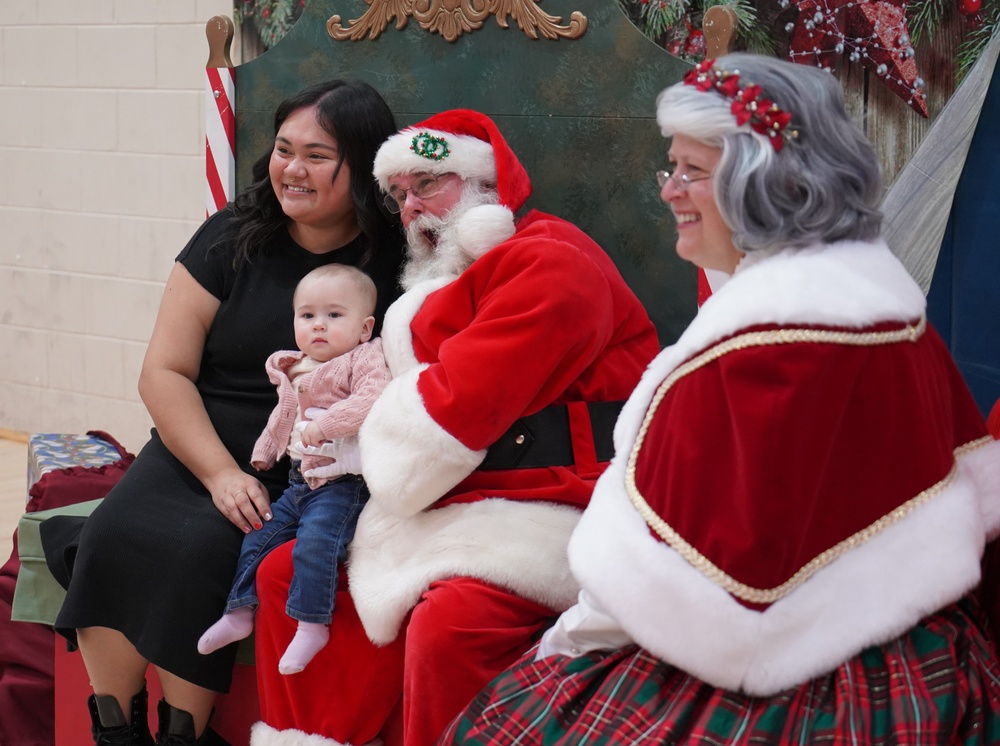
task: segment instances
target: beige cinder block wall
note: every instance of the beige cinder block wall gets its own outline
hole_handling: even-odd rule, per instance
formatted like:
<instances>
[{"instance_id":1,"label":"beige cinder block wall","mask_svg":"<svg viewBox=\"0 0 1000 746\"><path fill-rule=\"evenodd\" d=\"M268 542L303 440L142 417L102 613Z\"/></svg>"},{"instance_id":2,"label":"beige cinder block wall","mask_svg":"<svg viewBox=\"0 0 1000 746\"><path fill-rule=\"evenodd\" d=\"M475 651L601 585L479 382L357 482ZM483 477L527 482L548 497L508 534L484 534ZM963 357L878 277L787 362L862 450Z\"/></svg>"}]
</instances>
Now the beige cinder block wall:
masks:
<instances>
[{"instance_id":1,"label":"beige cinder block wall","mask_svg":"<svg viewBox=\"0 0 1000 746\"><path fill-rule=\"evenodd\" d=\"M137 377L164 283L174 258L205 216L204 69L208 54L204 25L213 15L232 15L232 0L22 0L5 4L0 19L0 429L18 432L76 432L105 429L134 451L146 441L151 423L137 394Z\"/></svg>"}]
</instances>

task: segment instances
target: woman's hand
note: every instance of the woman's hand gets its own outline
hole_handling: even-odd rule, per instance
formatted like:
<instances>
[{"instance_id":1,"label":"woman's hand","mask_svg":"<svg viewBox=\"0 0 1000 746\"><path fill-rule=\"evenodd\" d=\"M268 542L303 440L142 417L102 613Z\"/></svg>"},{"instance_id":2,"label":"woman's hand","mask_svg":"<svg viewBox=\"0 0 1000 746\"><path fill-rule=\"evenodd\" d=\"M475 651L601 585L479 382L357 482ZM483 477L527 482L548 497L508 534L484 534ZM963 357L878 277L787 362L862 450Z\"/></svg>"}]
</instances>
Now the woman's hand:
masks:
<instances>
[{"instance_id":1,"label":"woman's hand","mask_svg":"<svg viewBox=\"0 0 1000 746\"><path fill-rule=\"evenodd\" d=\"M258 480L238 469L234 469L217 474L208 486L215 506L220 512L245 533L249 533L254 529L262 529L263 522L271 519L269 494Z\"/></svg>"}]
</instances>

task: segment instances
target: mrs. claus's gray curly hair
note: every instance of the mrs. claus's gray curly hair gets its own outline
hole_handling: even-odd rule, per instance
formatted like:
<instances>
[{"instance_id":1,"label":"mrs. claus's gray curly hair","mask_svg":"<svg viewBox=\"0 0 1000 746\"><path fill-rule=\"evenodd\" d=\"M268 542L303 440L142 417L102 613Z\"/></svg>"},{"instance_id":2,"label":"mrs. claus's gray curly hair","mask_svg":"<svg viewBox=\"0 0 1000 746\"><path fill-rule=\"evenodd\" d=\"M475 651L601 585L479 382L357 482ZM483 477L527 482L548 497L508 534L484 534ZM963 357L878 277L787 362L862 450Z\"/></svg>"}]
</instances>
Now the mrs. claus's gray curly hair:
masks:
<instances>
[{"instance_id":1,"label":"mrs. claus's gray curly hair","mask_svg":"<svg viewBox=\"0 0 1000 746\"><path fill-rule=\"evenodd\" d=\"M845 112L839 84L828 71L760 55L732 54L716 59L715 67L739 74L741 85L758 84L763 90L762 95L792 115L787 130L798 131L777 153L767 137L752 130L749 124L738 125L730 109L731 101L715 90L704 92L680 82L664 90L657 99L657 121L665 137L682 134L723 150L714 174L713 189L723 219L733 231L733 244L743 252L766 251L846 240L874 240L879 234L882 217L877 205L881 197L881 170L871 144Z\"/></svg>"}]
</instances>

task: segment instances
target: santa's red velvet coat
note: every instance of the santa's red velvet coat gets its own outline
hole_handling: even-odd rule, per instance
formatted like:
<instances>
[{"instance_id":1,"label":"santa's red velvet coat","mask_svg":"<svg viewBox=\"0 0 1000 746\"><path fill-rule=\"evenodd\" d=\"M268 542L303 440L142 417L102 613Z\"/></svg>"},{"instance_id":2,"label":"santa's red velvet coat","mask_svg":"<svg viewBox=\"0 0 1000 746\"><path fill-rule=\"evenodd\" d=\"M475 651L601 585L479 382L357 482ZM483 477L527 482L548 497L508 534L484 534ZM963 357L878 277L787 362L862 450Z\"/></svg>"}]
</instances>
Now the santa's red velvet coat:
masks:
<instances>
[{"instance_id":1,"label":"santa's red velvet coat","mask_svg":"<svg viewBox=\"0 0 1000 746\"><path fill-rule=\"evenodd\" d=\"M982 418L946 349L925 320L925 296L884 244L844 243L750 260L707 302L683 336L652 363L615 426L616 453L570 543L571 565L606 630L588 634L588 599L562 620L550 637L555 649L600 647L598 637L621 643L621 634L606 632L608 615L632 641L713 685L765 696L832 670L864 648L894 639L928 614L962 597L979 583L982 547L1000 528L1000 444L987 437Z\"/></svg>"},{"instance_id":2,"label":"santa's red velvet coat","mask_svg":"<svg viewBox=\"0 0 1000 746\"><path fill-rule=\"evenodd\" d=\"M468 575L489 581L558 610L573 604L578 588L567 564L566 545L602 469L594 458L588 423L571 412L577 459L575 466L476 472L488 448L518 419L552 404L625 400L659 349L654 326L605 253L577 227L557 218L533 210L517 224L516 234L482 254L461 276L422 283L404 294L387 312L382 334L386 357L394 378L373 407L360 433L363 469L371 494L351 545L349 565L351 592L368 635L378 644L394 640L404 618L433 580Z\"/></svg>"}]
</instances>

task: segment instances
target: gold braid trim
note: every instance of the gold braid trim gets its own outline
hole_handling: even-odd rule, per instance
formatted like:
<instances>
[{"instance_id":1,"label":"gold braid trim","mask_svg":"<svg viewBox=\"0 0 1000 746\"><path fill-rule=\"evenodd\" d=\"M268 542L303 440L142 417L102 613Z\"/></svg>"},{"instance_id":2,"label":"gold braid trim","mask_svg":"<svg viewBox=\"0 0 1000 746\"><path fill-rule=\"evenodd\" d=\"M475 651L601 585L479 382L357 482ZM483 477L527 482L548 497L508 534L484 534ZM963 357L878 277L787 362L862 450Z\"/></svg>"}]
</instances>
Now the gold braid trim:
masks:
<instances>
[{"instance_id":1,"label":"gold braid trim","mask_svg":"<svg viewBox=\"0 0 1000 746\"><path fill-rule=\"evenodd\" d=\"M978 449L994 441L994 439L991 435L987 435L958 447L955 451L956 456L962 456Z\"/></svg>"},{"instance_id":2,"label":"gold braid trim","mask_svg":"<svg viewBox=\"0 0 1000 746\"><path fill-rule=\"evenodd\" d=\"M760 346L803 342L871 346L909 341L914 342L921 337L926 328L926 318L922 317L917 323L895 331L875 332L850 332L803 329L783 329L749 333L734 337L709 349L675 369L659 386L639 430L626 467L625 486L629 499L649 527L698 571L732 595L750 603L769 604L781 599L801 585L819 570L841 556L864 543L932 499L954 481L957 471L956 466L940 481L866 527L815 557L781 585L770 589L758 589L739 582L718 567L686 541L649 506L634 483L638 455L658 406L669 389L681 378L730 352ZM956 448L955 455L960 456L993 441L987 436Z\"/></svg>"}]
</instances>

